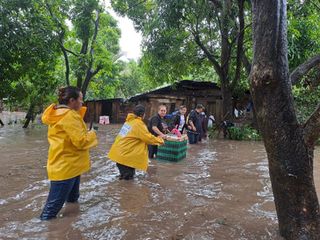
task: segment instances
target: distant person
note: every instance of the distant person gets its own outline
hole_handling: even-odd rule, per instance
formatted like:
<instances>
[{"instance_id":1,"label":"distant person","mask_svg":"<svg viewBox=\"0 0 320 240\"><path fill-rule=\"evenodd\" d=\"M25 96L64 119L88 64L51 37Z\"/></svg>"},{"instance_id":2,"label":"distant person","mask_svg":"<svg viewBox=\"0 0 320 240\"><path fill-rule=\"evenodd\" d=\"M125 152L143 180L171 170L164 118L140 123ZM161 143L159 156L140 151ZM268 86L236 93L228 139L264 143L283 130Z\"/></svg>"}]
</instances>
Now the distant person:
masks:
<instances>
[{"instance_id":1,"label":"distant person","mask_svg":"<svg viewBox=\"0 0 320 240\"><path fill-rule=\"evenodd\" d=\"M133 179L135 173L135 169L146 171L148 166L148 144L156 145L160 145L164 143L162 138L153 136L148 130L143 120L145 116L145 108L141 105L137 105L134 109L133 113L128 114L126 121L122 127L112 146L108 155L110 159L116 162L120 173L119 180L123 179L128 180Z\"/></svg>"},{"instance_id":2,"label":"distant person","mask_svg":"<svg viewBox=\"0 0 320 240\"><path fill-rule=\"evenodd\" d=\"M83 119L86 109L82 105L82 94L78 88L69 86L59 90L59 104L51 104L44 112L42 118L42 122L48 126L48 139L50 146L48 156L47 167L48 177L50 181L50 189L46 204L40 216L41 220L49 220L56 217L66 201L72 203L77 202L79 197L80 175L90 169L89 149L98 144L96 133L93 131L87 131L87 127Z\"/></svg>"},{"instance_id":3,"label":"distant person","mask_svg":"<svg viewBox=\"0 0 320 240\"><path fill-rule=\"evenodd\" d=\"M2 106L1 101L0 102L0 112L1 114L3 110ZM0 117L0 126L3 127L4 125L3 121L2 121Z\"/></svg>"},{"instance_id":4,"label":"distant person","mask_svg":"<svg viewBox=\"0 0 320 240\"><path fill-rule=\"evenodd\" d=\"M153 116L150 120L148 124L148 129L151 134L158 137L165 138L165 134L169 131L168 128L168 126L164 118L165 117L167 112L167 108L166 105L162 104L158 107L158 111L157 115ZM149 157L150 159L154 158L157 153L158 147L157 145L152 145L152 144L148 146L149 152Z\"/></svg>"},{"instance_id":5,"label":"distant person","mask_svg":"<svg viewBox=\"0 0 320 240\"><path fill-rule=\"evenodd\" d=\"M213 124L215 123L215 119L213 115L210 115L208 119L208 129L213 128Z\"/></svg>"},{"instance_id":6,"label":"distant person","mask_svg":"<svg viewBox=\"0 0 320 240\"><path fill-rule=\"evenodd\" d=\"M207 129L208 122L208 118L205 112L203 110L200 114L201 130L199 140L200 142L202 139L206 139L207 135L208 127Z\"/></svg>"},{"instance_id":7,"label":"distant person","mask_svg":"<svg viewBox=\"0 0 320 240\"><path fill-rule=\"evenodd\" d=\"M186 127L186 117L185 115L187 111L187 109L185 105L181 105L179 108L179 111L174 115L169 127L170 131L174 129L174 128L178 129L181 134L183 133Z\"/></svg>"},{"instance_id":8,"label":"distant person","mask_svg":"<svg viewBox=\"0 0 320 240\"><path fill-rule=\"evenodd\" d=\"M188 116L187 119L188 131L187 131L190 145L191 144L196 144L199 140L201 132L202 127L201 124L200 113L203 112L204 108L205 107L201 104L196 105L196 109L191 111Z\"/></svg>"}]
</instances>

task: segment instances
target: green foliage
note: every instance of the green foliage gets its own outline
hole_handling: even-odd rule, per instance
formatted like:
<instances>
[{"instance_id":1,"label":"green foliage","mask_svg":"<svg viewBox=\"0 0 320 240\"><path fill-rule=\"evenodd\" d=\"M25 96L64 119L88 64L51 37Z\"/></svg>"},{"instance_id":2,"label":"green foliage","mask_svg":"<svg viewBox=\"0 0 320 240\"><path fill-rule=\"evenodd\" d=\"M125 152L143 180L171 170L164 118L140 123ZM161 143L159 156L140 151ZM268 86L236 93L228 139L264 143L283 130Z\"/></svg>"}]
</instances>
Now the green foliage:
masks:
<instances>
[{"instance_id":1,"label":"green foliage","mask_svg":"<svg viewBox=\"0 0 320 240\"><path fill-rule=\"evenodd\" d=\"M255 141L260 141L261 139L261 137L257 131L257 130L249 126L244 126L240 127L230 127L229 129L230 135L230 139L234 140L238 140Z\"/></svg>"},{"instance_id":2,"label":"green foliage","mask_svg":"<svg viewBox=\"0 0 320 240\"><path fill-rule=\"evenodd\" d=\"M312 90L307 86L295 86L293 89L294 99L295 97L295 103L297 114L298 120L300 123L304 123L313 112L316 108L317 106L320 102L320 86L319 86Z\"/></svg>"},{"instance_id":3,"label":"green foliage","mask_svg":"<svg viewBox=\"0 0 320 240\"><path fill-rule=\"evenodd\" d=\"M193 33L197 32L204 46L210 51L211 55L219 61L221 50L220 20L218 15L221 15L221 11L212 6L210 1L204 0L186 0L170 1L162 0L158 1L150 0L146 1L130 0L112 0L112 5L117 12L130 18L134 21L136 28L142 32L144 39L144 51L142 59L142 65L150 78L160 84L176 81L180 79L191 79L210 80L214 80L218 82L219 78L207 56L196 42ZM237 35L237 4L233 2L228 16L229 20L226 24L231 29L228 37L231 43ZM235 47L231 47L232 55L236 55ZM231 69L229 73L231 78L236 69ZM232 58L233 65L236 58Z\"/></svg>"},{"instance_id":4,"label":"green foliage","mask_svg":"<svg viewBox=\"0 0 320 240\"><path fill-rule=\"evenodd\" d=\"M302 63L320 52L320 24L319 26L320 18L320 9L313 3L317 1L299 1L291 0L288 4L288 53L290 69L294 69Z\"/></svg>"},{"instance_id":5,"label":"green foliage","mask_svg":"<svg viewBox=\"0 0 320 240\"><path fill-rule=\"evenodd\" d=\"M244 141L258 141L262 140L261 136L256 129L255 129L248 125L243 125L245 126L237 127L232 127L228 128L229 134L230 132L230 136L228 136L231 140ZM213 128L208 129L208 135L210 139L212 139L216 138L218 133L218 129L214 126Z\"/></svg>"},{"instance_id":6,"label":"green foliage","mask_svg":"<svg viewBox=\"0 0 320 240\"><path fill-rule=\"evenodd\" d=\"M30 80L31 84L35 81L40 81L40 79L44 82L48 79L44 76L48 75L52 68L43 66L50 65L56 61L58 49L55 39L54 32L52 32L52 22L48 17L44 5L42 1L28 0L16 1L0 0L0 14L1 18L0 31L0 50L1 54L0 63L0 78L1 84L0 93L0 97L20 98L22 90L16 87L29 76L33 76ZM37 68L42 70L42 72L34 73Z\"/></svg>"},{"instance_id":7,"label":"green foliage","mask_svg":"<svg viewBox=\"0 0 320 240\"><path fill-rule=\"evenodd\" d=\"M91 82L90 88L88 94L88 99L98 99L117 98L121 97L123 98L127 98L151 89L157 86L153 84L153 82L148 79L141 66L137 62L133 61L126 62L122 61L117 61L113 66L111 74L99 77L93 82Z\"/></svg>"}]
</instances>

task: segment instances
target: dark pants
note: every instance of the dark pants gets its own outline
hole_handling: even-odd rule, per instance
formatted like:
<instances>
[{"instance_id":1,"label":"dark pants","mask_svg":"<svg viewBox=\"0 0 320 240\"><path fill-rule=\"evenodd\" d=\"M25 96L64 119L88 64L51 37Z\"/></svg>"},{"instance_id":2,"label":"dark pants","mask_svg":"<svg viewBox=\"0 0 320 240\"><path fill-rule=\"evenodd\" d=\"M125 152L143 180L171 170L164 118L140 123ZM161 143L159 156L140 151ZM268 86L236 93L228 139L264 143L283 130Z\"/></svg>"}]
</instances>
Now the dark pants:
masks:
<instances>
[{"instance_id":1,"label":"dark pants","mask_svg":"<svg viewBox=\"0 0 320 240\"><path fill-rule=\"evenodd\" d=\"M155 158L153 157L157 154L158 148L158 146L156 145L148 145L148 150L149 154L148 154L150 159Z\"/></svg>"},{"instance_id":2,"label":"dark pants","mask_svg":"<svg viewBox=\"0 0 320 240\"><path fill-rule=\"evenodd\" d=\"M76 202L77 202L80 195L79 193L80 177L81 176L78 176L67 180L57 181L51 181L50 184L50 189L46 204L45 205L43 212L41 214L40 219L43 220L48 220L56 217L56 216L61 209L62 209L63 205L66 201L71 203Z\"/></svg>"},{"instance_id":3,"label":"dark pants","mask_svg":"<svg viewBox=\"0 0 320 240\"><path fill-rule=\"evenodd\" d=\"M197 144L199 140L199 134L196 132L188 131L187 133L189 141L189 144Z\"/></svg>"},{"instance_id":4,"label":"dark pants","mask_svg":"<svg viewBox=\"0 0 320 240\"><path fill-rule=\"evenodd\" d=\"M119 170L120 174L120 180L123 179L128 180L133 179L133 178L135 174L135 169L131 167L129 167L118 163L116 164Z\"/></svg>"}]
</instances>

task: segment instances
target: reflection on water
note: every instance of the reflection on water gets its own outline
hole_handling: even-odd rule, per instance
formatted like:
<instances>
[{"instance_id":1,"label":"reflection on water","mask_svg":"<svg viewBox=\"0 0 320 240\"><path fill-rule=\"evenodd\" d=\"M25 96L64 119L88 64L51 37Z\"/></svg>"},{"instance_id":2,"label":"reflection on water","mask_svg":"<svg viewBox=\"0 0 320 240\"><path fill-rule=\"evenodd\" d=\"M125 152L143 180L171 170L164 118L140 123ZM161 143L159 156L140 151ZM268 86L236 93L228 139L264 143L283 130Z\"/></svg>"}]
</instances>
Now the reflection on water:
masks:
<instances>
[{"instance_id":1,"label":"reflection on water","mask_svg":"<svg viewBox=\"0 0 320 240\"><path fill-rule=\"evenodd\" d=\"M120 126L99 127L100 146L91 153L92 171L82 176L80 204L69 204L64 207L58 219L47 222L40 222L37 217L40 213L47 196L49 183L46 179L46 158L48 145L46 139L46 129L42 127L25 130L14 128L0 128L1 167L0 172L0 239L169 239L280 239L277 234L277 222L265 151L261 143L223 141L208 141L195 146L189 146L187 159L177 163L151 161L148 173L138 172L135 181L121 181L117 179L118 172L114 163L108 160L106 155ZM315 182L319 184L319 176L315 175ZM316 158L316 169L320 166ZM320 155L317 151L316 156Z\"/></svg>"}]
</instances>

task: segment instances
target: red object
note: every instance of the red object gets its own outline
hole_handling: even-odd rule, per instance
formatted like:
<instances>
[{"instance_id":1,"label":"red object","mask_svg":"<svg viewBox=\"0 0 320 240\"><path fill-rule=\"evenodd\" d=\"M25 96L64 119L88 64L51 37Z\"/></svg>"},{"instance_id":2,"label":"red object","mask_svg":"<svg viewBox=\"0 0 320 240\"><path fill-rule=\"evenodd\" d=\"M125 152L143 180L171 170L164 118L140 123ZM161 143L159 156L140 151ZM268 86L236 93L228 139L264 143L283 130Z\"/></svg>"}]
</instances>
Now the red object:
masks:
<instances>
[{"instance_id":1,"label":"red object","mask_svg":"<svg viewBox=\"0 0 320 240\"><path fill-rule=\"evenodd\" d=\"M171 131L171 133L177 135L175 136L181 137L181 134L179 130L175 128Z\"/></svg>"}]
</instances>

